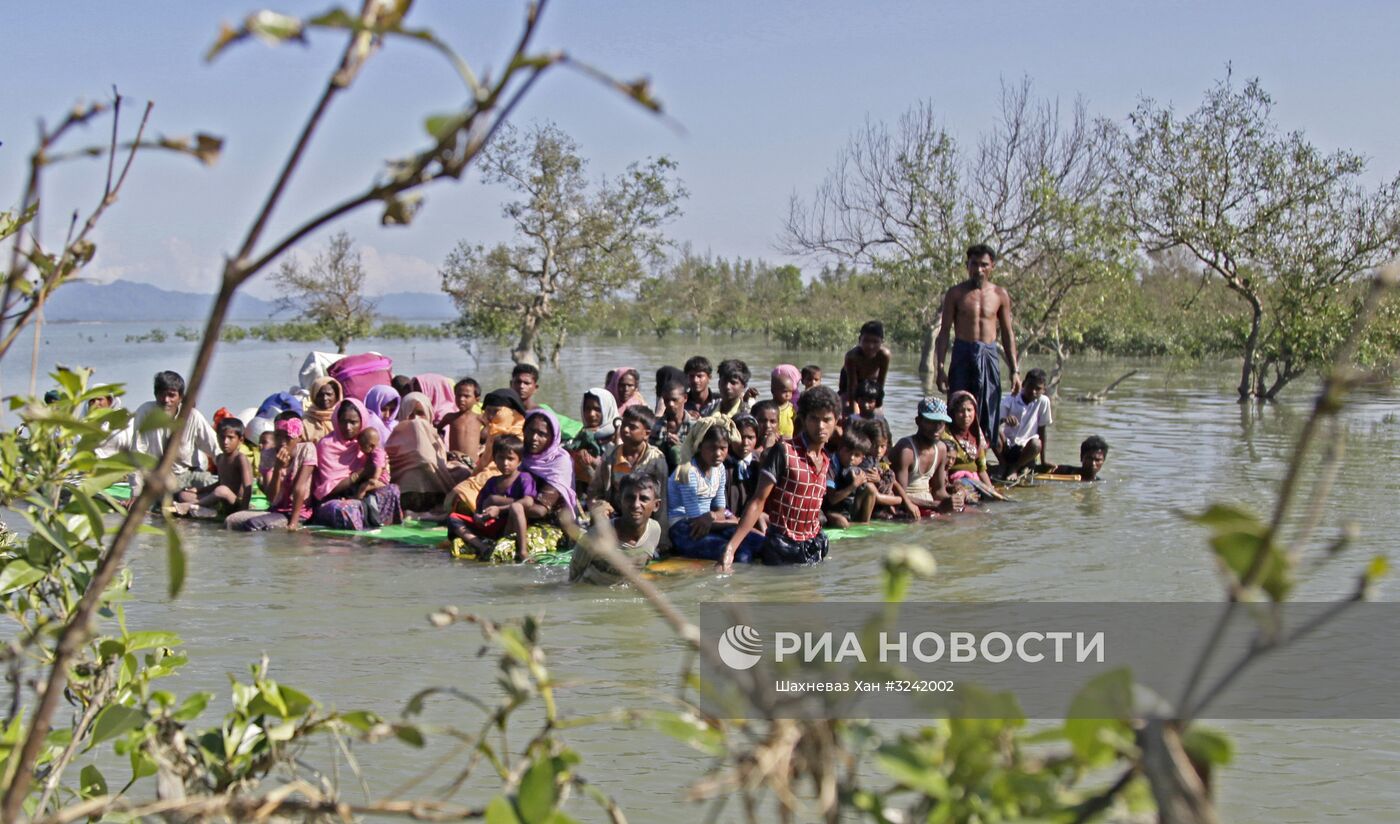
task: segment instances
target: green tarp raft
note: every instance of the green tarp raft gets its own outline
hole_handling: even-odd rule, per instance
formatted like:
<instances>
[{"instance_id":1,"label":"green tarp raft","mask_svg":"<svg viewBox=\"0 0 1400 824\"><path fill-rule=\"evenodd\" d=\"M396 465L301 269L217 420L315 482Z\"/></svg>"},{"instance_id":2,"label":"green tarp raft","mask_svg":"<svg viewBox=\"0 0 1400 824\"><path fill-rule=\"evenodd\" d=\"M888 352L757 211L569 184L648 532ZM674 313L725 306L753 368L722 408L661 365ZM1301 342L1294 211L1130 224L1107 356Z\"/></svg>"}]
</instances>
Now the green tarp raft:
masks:
<instances>
[{"instance_id":1,"label":"green tarp raft","mask_svg":"<svg viewBox=\"0 0 1400 824\"><path fill-rule=\"evenodd\" d=\"M402 523L362 531L344 530L308 525L304 528L311 534L358 539L363 541L391 543L402 546L436 548L443 544L448 537L446 527L434 523L410 519ZM855 524L844 530L827 530L828 539L832 541L892 533L908 528L909 524L894 522L874 522L866 524ZM557 413L563 438L573 438L582 428L582 422ZM539 562L545 565L563 565L568 563L571 550L543 556ZM123 483L108 487L106 492L117 500L128 500L131 496L131 488ZM269 506L267 498L259 492L252 496L250 508L257 511L266 511Z\"/></svg>"}]
</instances>

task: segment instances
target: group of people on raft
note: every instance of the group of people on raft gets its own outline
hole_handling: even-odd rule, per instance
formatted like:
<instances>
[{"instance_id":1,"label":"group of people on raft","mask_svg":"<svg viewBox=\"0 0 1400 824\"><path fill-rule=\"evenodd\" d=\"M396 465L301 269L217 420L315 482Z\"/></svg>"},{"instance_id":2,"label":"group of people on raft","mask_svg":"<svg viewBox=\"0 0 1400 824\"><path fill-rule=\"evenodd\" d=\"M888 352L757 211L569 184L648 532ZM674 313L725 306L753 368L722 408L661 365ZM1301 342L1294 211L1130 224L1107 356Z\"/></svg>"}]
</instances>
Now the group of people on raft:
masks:
<instances>
[{"instance_id":1,"label":"group of people on raft","mask_svg":"<svg viewBox=\"0 0 1400 824\"><path fill-rule=\"evenodd\" d=\"M824 383L821 367L781 364L770 372L770 397L761 400L744 361L726 358L716 367L703 355L656 371L654 405L643 396L641 372L626 365L609 371L603 385L583 392L572 433L554 411L536 401L540 372L528 363L515 366L509 386L484 393L478 381L425 373L370 386L355 397L329 374L312 380L301 396L279 392L239 418L221 409L211 422L194 409L176 450L176 514L220 518L234 530L296 529L305 522L352 531L399 523L406 513L446 523L454 554L508 563L573 545L571 579L614 582L618 573L581 540L589 513L607 517L622 554L642 566L664 550L729 568L735 563L802 564L821 562L829 550L823 530L879 519L917 520L998 496L992 481L1041 470L1094 480L1109 450L1097 435L1081 444L1080 465L1053 466L1044 459L1052 410L1042 369L1019 377L1013 336L1004 335L1013 391L1002 399L995 341L973 340L1011 320L1006 296L957 294L966 283L949 291L937 347L939 387L949 394L918 401L912 434L895 442L884 409L884 387L891 360L880 321L869 321L845 356L835 391ZM184 403L182 376L168 371L155 375L154 398L137 409L127 429L113 434L103 449L162 454L170 429L143 423L158 410L174 418ZM968 254L970 279L988 270L986 247L973 247ZM950 325L957 330L950 373L942 369ZM255 487L268 499L267 510L249 509Z\"/></svg>"}]
</instances>

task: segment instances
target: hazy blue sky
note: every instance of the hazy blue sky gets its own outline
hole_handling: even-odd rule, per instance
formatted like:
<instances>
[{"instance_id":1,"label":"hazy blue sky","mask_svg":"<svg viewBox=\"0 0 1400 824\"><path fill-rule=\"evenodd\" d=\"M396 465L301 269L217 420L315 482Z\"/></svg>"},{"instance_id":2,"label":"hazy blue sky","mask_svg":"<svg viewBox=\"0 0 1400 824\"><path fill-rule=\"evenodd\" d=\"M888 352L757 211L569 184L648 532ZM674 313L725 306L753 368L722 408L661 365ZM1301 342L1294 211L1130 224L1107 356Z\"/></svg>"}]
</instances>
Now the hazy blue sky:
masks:
<instances>
[{"instance_id":1,"label":"hazy blue sky","mask_svg":"<svg viewBox=\"0 0 1400 824\"><path fill-rule=\"evenodd\" d=\"M1238 77L1259 76L1277 99L1276 118L1327 148L1349 147L1372 158L1372 179L1394 175L1400 165L1396 110L1400 79L1392 58L1400 5L1393 2L872 2L556 0L549 9L538 44L563 48L624 78L649 74L681 133L593 83L564 71L543 80L516 121L551 118L579 141L594 175L617 173L628 161L662 153L674 157L692 194L670 234L716 255L783 258L774 248L791 192L809 193L863 118L892 120L922 97L931 100L953 133L969 143L993 118L1001 81L1032 77L1037 93L1067 102L1081 94L1095 113L1120 119L1142 94L1189 110L1231 62ZM226 155L214 169L154 153L139 158L126 194L102 225L92 276L148 281L172 288L212 292L220 258L243 232L339 51L338 36L315 36L310 47L244 44L211 65L201 60L221 20L236 20L258 5L140 0L112 3L32 1L8 4L0 30L0 207L16 202L37 116L54 121L74 100L106 96L114 83L132 100L156 100L153 129L172 135L204 129L227 137ZM280 216L296 216L361 188L385 160L423 145L423 116L454 107L462 98L459 81L435 53L393 42L333 109ZM342 224L362 242L374 289L437 289L436 269L459 238L488 243L505 238L499 193L472 180L429 190L425 212L408 229L383 229L369 211ZM506 0L420 0L412 18L457 45L477 68L497 67L522 18L523 4ZM100 167L84 162L55 173L45 191L51 207L48 236L60 234L63 212L95 200ZM273 7L300 15L323 11L324 3L289 2ZM81 142L103 141L103 129L88 129Z\"/></svg>"}]
</instances>

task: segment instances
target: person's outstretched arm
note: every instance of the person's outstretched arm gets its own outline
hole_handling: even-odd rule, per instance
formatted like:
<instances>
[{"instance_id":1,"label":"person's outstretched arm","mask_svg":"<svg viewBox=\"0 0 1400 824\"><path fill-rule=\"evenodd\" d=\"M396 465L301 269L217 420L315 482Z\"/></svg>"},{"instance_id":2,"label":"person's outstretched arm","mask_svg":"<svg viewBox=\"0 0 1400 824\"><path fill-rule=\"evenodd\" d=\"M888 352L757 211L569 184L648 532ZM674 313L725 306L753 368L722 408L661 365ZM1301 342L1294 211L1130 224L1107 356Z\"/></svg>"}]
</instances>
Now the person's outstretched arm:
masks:
<instances>
[{"instance_id":1,"label":"person's outstretched arm","mask_svg":"<svg viewBox=\"0 0 1400 824\"><path fill-rule=\"evenodd\" d=\"M724 572L732 570L733 559L742 542L754 528L762 513L768 497L775 485L774 481L766 475L761 475L754 497L750 502L741 521L726 545L721 559L716 565L717 570Z\"/></svg>"}]
</instances>

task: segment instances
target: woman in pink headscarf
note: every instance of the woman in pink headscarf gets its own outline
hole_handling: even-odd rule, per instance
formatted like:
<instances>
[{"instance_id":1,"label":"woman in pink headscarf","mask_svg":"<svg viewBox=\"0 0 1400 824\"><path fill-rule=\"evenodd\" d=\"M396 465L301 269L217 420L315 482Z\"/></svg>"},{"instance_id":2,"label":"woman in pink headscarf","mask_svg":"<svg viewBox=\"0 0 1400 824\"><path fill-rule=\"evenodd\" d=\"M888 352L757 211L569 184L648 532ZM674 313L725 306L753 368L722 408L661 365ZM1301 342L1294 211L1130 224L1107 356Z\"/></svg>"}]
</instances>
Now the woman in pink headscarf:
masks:
<instances>
[{"instance_id":1,"label":"woman in pink headscarf","mask_svg":"<svg viewBox=\"0 0 1400 824\"><path fill-rule=\"evenodd\" d=\"M412 378L412 391L420 392L427 397L431 405L433 425L440 429L444 426L444 419L458 413L455 397L454 384L452 380L440 374L432 373L423 373Z\"/></svg>"},{"instance_id":2,"label":"woman in pink headscarf","mask_svg":"<svg viewBox=\"0 0 1400 824\"><path fill-rule=\"evenodd\" d=\"M797 401L801 393L801 372L796 366L789 364L780 364L772 370L770 387L773 400L778 408L778 434L785 438L792 438L796 432L795 413Z\"/></svg>"},{"instance_id":3,"label":"woman in pink headscarf","mask_svg":"<svg viewBox=\"0 0 1400 824\"><path fill-rule=\"evenodd\" d=\"M619 414L631 406L639 404L646 405L646 402L640 391L640 378L638 372L634 367L616 367L608 373L606 387L617 402L617 408Z\"/></svg>"},{"instance_id":4,"label":"woman in pink headscarf","mask_svg":"<svg viewBox=\"0 0 1400 824\"><path fill-rule=\"evenodd\" d=\"M311 490L317 459L317 444L302 440L303 421L291 411L277 416L274 426L274 444L263 450L259 464L259 484L269 500L269 511L244 510L230 515L225 522L225 528L240 531L262 531L278 528L297 529L301 522L310 519L313 513Z\"/></svg>"},{"instance_id":5,"label":"woman in pink headscarf","mask_svg":"<svg viewBox=\"0 0 1400 824\"><path fill-rule=\"evenodd\" d=\"M312 497L320 502L315 511L314 522L337 529L361 531L366 528L398 523L402 520L399 489L392 482L371 491L363 491L362 485L371 478L368 473L377 470L362 451L357 440L369 417L368 411L358 399L347 398L337 407L334 417L335 429L316 443L316 468L312 482Z\"/></svg>"}]
</instances>

